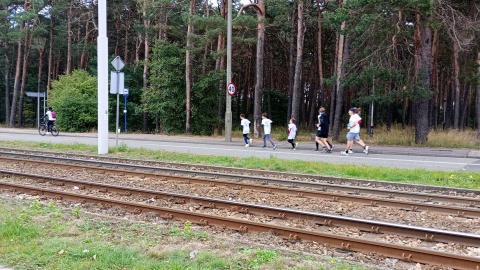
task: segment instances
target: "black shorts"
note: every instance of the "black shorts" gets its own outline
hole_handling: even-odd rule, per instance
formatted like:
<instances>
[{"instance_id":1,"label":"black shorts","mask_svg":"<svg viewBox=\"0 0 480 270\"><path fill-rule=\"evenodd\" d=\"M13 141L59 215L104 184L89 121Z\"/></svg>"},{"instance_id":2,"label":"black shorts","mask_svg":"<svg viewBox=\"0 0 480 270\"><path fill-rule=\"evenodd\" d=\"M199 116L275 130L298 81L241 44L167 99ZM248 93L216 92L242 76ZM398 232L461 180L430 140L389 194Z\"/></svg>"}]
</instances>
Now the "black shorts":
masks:
<instances>
[{"instance_id":1,"label":"black shorts","mask_svg":"<svg viewBox=\"0 0 480 270\"><path fill-rule=\"evenodd\" d=\"M320 130L318 130L316 136L317 137L324 138L328 138L328 133L323 132Z\"/></svg>"}]
</instances>

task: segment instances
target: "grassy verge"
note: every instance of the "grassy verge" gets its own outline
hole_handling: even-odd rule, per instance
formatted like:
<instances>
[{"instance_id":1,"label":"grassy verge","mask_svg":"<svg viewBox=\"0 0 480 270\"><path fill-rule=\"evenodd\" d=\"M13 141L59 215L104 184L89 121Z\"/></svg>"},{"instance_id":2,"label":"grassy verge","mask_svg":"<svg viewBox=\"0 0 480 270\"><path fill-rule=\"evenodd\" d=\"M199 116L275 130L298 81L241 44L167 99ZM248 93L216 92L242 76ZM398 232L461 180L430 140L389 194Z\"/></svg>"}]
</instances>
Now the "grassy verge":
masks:
<instances>
[{"instance_id":1,"label":"grassy verge","mask_svg":"<svg viewBox=\"0 0 480 270\"><path fill-rule=\"evenodd\" d=\"M367 269L361 266L353 265L330 258L322 258L260 247L254 245L229 243L228 239L210 235L193 227L187 222L181 228L174 225L160 225L102 218L84 213L77 208L66 210L58 207L53 203L33 201L15 201L5 198L0 198L0 265L13 267L17 270L26 269L177 269L294 269L331 269L340 270Z\"/></svg>"},{"instance_id":2,"label":"grassy verge","mask_svg":"<svg viewBox=\"0 0 480 270\"><path fill-rule=\"evenodd\" d=\"M367 166L336 164L317 162L298 161L284 160L272 157L267 159L256 158L252 157L244 158L235 157L215 156L198 155L145 149L130 148L121 144L118 148L109 148L110 155L124 158L145 159L162 161L211 165L234 167L265 170L282 171L328 176L367 179L403 183L407 183L460 188L476 189L480 189L480 173L476 172L454 172L432 171L420 169L401 169ZM0 141L0 147L14 147L18 148L47 150L57 152L75 152L95 155L98 147L81 144L72 144L74 145L27 142L6 142Z\"/></svg>"}]
</instances>

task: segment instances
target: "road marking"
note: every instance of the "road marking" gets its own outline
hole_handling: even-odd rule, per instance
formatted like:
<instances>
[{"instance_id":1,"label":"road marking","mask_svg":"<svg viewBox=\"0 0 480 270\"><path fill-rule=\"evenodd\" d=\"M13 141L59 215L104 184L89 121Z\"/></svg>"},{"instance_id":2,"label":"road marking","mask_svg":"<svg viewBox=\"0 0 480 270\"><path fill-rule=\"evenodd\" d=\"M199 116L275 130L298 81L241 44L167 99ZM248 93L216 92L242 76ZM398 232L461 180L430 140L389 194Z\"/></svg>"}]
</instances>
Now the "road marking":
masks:
<instances>
[{"instance_id":1,"label":"road marking","mask_svg":"<svg viewBox=\"0 0 480 270\"><path fill-rule=\"evenodd\" d=\"M442 164L457 165L480 166L480 164L470 163L466 162L462 163L458 162L431 161L425 160L400 159L386 158L377 158L358 153L363 157L350 155L348 156L338 155L333 157L353 159L364 159L366 156L370 160L393 161L398 162L413 162ZM251 148L246 149L220 148L209 147L191 146L180 146L168 144L146 144L148 145L160 147L169 147L194 149L205 150L219 150L228 151L245 152L266 153L270 150L271 154L278 153L286 153L281 149L273 150L271 147L266 149L258 150L254 150ZM297 151L287 152L291 155L302 156L313 156L317 157L322 156L327 157L331 157L335 153L322 155L316 154L302 153ZM473 162L479 159L475 159L471 161Z\"/></svg>"}]
</instances>

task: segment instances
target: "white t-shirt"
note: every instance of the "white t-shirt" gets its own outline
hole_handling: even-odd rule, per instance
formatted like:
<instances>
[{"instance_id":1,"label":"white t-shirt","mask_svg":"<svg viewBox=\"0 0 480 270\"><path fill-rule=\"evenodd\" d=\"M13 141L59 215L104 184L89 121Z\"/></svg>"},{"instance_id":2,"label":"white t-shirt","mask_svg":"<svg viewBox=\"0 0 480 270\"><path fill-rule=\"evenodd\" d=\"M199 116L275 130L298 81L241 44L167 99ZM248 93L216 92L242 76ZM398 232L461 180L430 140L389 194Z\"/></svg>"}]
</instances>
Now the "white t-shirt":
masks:
<instances>
[{"instance_id":1,"label":"white t-shirt","mask_svg":"<svg viewBox=\"0 0 480 270\"><path fill-rule=\"evenodd\" d=\"M48 110L46 113L47 117L48 115L48 120L51 121L53 121L57 119L52 116L52 111Z\"/></svg>"},{"instance_id":2,"label":"white t-shirt","mask_svg":"<svg viewBox=\"0 0 480 270\"><path fill-rule=\"evenodd\" d=\"M243 134L248 134L250 131L249 125L251 122L247 119L242 119L241 122L241 126L243 126Z\"/></svg>"},{"instance_id":3,"label":"white t-shirt","mask_svg":"<svg viewBox=\"0 0 480 270\"><path fill-rule=\"evenodd\" d=\"M321 115L320 113L317 117L318 121L318 126L317 130L320 131L321 129L321 125L320 127L321 121Z\"/></svg>"},{"instance_id":4,"label":"white t-shirt","mask_svg":"<svg viewBox=\"0 0 480 270\"><path fill-rule=\"evenodd\" d=\"M289 124L288 127L289 130L288 139L295 139L297 131L297 128L295 124Z\"/></svg>"},{"instance_id":5,"label":"white t-shirt","mask_svg":"<svg viewBox=\"0 0 480 270\"><path fill-rule=\"evenodd\" d=\"M265 119L262 119L262 123L261 123L264 127L264 134L270 134L271 132L271 125L272 121L269 119L267 118L263 118Z\"/></svg>"},{"instance_id":6,"label":"white t-shirt","mask_svg":"<svg viewBox=\"0 0 480 270\"><path fill-rule=\"evenodd\" d=\"M349 122L349 124L351 128L350 127L350 132L355 133L360 133L360 126L357 122L361 120L361 118L358 114L354 114L350 117Z\"/></svg>"}]
</instances>

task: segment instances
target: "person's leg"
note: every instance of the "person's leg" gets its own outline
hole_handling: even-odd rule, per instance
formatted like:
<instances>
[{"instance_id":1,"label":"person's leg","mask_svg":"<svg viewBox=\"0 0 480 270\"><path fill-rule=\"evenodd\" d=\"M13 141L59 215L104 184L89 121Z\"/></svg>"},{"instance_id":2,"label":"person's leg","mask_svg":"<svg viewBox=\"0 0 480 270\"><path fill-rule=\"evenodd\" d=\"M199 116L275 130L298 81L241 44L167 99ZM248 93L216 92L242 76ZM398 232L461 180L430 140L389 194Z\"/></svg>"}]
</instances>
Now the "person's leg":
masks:
<instances>
[{"instance_id":1,"label":"person's leg","mask_svg":"<svg viewBox=\"0 0 480 270\"><path fill-rule=\"evenodd\" d=\"M295 148L294 140L293 139L289 139L287 140L289 144L290 143L292 145L292 149Z\"/></svg>"},{"instance_id":2,"label":"person's leg","mask_svg":"<svg viewBox=\"0 0 480 270\"><path fill-rule=\"evenodd\" d=\"M368 154L369 150L369 146L368 146L361 140L359 134L358 137L356 141L357 143L358 144L362 146L364 150L362 151L367 154Z\"/></svg>"},{"instance_id":3,"label":"person's leg","mask_svg":"<svg viewBox=\"0 0 480 270\"><path fill-rule=\"evenodd\" d=\"M322 137L321 140L323 145L325 145L326 150L329 151L331 150L331 146L327 143L326 138Z\"/></svg>"},{"instance_id":4,"label":"person's leg","mask_svg":"<svg viewBox=\"0 0 480 270\"><path fill-rule=\"evenodd\" d=\"M316 138L315 138L317 150L318 150L320 144L322 147L323 148L325 148L325 144L322 142L322 138L320 136L316 136Z\"/></svg>"},{"instance_id":5,"label":"person's leg","mask_svg":"<svg viewBox=\"0 0 480 270\"><path fill-rule=\"evenodd\" d=\"M328 138L328 134L325 138L326 145L327 143L330 147L330 150L334 149L333 148L333 144L332 144L327 140Z\"/></svg>"},{"instance_id":6,"label":"person's leg","mask_svg":"<svg viewBox=\"0 0 480 270\"><path fill-rule=\"evenodd\" d=\"M356 141L356 143L363 147L364 147L367 145L360 139Z\"/></svg>"},{"instance_id":7,"label":"person's leg","mask_svg":"<svg viewBox=\"0 0 480 270\"><path fill-rule=\"evenodd\" d=\"M347 149L348 147L349 151L353 152L353 148L354 140L349 141L347 142L348 146Z\"/></svg>"},{"instance_id":8,"label":"person's leg","mask_svg":"<svg viewBox=\"0 0 480 270\"><path fill-rule=\"evenodd\" d=\"M51 132L51 127L53 123L54 122L49 120L47 124L47 131L50 132Z\"/></svg>"},{"instance_id":9,"label":"person's leg","mask_svg":"<svg viewBox=\"0 0 480 270\"><path fill-rule=\"evenodd\" d=\"M276 149L276 145L271 138L270 134L267 134L267 137L270 142L272 144L274 151Z\"/></svg>"},{"instance_id":10,"label":"person's leg","mask_svg":"<svg viewBox=\"0 0 480 270\"><path fill-rule=\"evenodd\" d=\"M355 133L348 132L346 136L347 140L346 150L341 152L342 154L346 154L347 155L352 152L350 150L353 145L353 141L355 137Z\"/></svg>"},{"instance_id":11,"label":"person's leg","mask_svg":"<svg viewBox=\"0 0 480 270\"><path fill-rule=\"evenodd\" d=\"M266 145L266 140L267 134L264 134L262 137L264 143L263 146L265 149Z\"/></svg>"}]
</instances>

